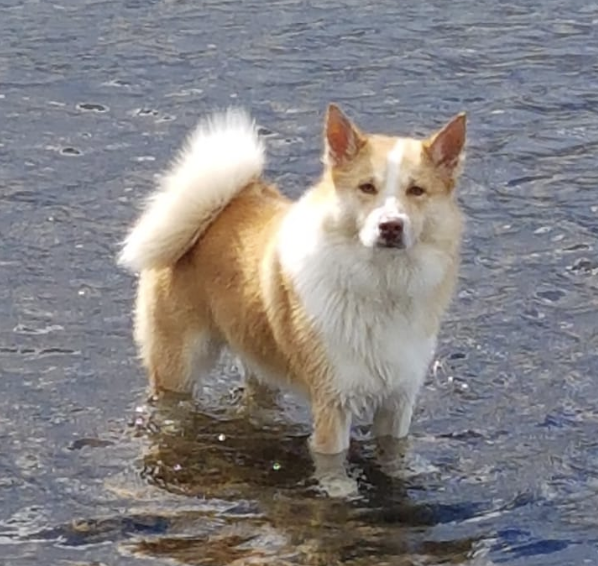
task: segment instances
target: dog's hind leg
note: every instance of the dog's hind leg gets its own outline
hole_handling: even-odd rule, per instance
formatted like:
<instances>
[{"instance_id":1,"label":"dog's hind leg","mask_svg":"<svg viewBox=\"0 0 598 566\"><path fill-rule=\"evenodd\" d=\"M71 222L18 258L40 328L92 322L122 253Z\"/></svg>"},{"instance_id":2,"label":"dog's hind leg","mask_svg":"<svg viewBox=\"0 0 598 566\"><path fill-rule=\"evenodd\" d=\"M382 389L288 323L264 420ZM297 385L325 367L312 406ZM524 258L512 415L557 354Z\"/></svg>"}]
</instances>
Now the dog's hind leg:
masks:
<instances>
[{"instance_id":1,"label":"dog's hind leg","mask_svg":"<svg viewBox=\"0 0 598 566\"><path fill-rule=\"evenodd\" d=\"M194 332L166 333L158 331L145 343L141 344L141 355L149 377L151 394L170 392L188 395L192 395L194 386L198 379L204 378L212 369L218 360L221 349L219 343L205 332L199 331Z\"/></svg>"},{"instance_id":2,"label":"dog's hind leg","mask_svg":"<svg viewBox=\"0 0 598 566\"><path fill-rule=\"evenodd\" d=\"M277 407L278 390L263 381L251 367L251 365L238 358L237 364L243 380L243 397L242 401L244 410L261 409L272 409Z\"/></svg>"},{"instance_id":3,"label":"dog's hind leg","mask_svg":"<svg viewBox=\"0 0 598 566\"><path fill-rule=\"evenodd\" d=\"M141 280L135 316L135 338L142 361L147 371L150 385L150 393L154 395L169 392L187 395L192 395L196 379L206 377L218 360L222 345L219 339L214 336L207 324L202 324L201 318L195 314L191 315L185 305L179 305L170 294L156 292L151 280L145 281Z\"/></svg>"}]
</instances>

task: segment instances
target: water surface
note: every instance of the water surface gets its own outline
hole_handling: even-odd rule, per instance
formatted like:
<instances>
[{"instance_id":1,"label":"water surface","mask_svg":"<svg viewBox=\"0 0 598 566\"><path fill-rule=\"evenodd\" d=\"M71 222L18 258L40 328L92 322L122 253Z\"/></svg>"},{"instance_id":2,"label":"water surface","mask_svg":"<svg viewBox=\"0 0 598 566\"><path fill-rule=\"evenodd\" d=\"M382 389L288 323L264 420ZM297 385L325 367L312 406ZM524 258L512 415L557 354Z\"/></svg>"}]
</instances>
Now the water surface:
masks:
<instances>
[{"instance_id":1,"label":"water surface","mask_svg":"<svg viewBox=\"0 0 598 566\"><path fill-rule=\"evenodd\" d=\"M0 0L0 525L0 562L13 566L63 564L123 565L176 563L202 566L279 565L491 565L562 566L598 563L598 415L597 352L598 213L596 153L598 146L598 4L578 1L537 3L377 1L137 1L90 0L54 2ZM247 105L269 133L269 175L295 196L319 174L321 115L330 99L339 102L365 129L417 135L429 132L463 109L469 114L468 164L459 195L469 221L459 293L444 327L436 367L424 387L406 456L408 477L390 478L377 467L367 430L356 430L350 469L360 482L361 500L341 502L316 495L310 482L311 464L304 444L309 425L305 408L292 399L265 424L234 415L237 374L226 359L195 405L173 406L157 413L143 407L145 382L129 334L134 280L114 266L117 244L159 171L201 114L230 103Z\"/></svg>"}]
</instances>

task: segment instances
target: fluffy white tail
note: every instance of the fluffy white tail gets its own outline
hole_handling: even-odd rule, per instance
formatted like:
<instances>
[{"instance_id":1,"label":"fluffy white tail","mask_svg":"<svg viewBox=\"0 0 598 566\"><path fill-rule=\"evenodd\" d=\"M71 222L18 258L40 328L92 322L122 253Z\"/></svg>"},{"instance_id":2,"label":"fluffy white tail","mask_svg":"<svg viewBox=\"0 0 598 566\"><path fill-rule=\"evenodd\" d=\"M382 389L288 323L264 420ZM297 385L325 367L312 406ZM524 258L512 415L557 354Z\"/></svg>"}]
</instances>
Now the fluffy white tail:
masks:
<instances>
[{"instance_id":1,"label":"fluffy white tail","mask_svg":"<svg viewBox=\"0 0 598 566\"><path fill-rule=\"evenodd\" d=\"M256 125L243 110L229 109L223 113L214 115L200 122L169 169L163 176L157 191L150 198L144 212L125 240L119 259L119 263L134 271L171 266L187 252L218 214L250 181L259 177L262 173L265 161L264 147L258 136Z\"/></svg>"}]
</instances>

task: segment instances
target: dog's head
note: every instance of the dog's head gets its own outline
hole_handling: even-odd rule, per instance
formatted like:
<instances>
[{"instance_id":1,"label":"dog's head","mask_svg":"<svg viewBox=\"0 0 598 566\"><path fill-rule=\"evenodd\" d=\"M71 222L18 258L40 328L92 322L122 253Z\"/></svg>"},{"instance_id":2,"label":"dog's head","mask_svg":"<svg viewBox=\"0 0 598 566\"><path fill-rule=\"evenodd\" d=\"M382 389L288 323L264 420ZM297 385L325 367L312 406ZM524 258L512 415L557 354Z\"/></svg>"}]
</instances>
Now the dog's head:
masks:
<instances>
[{"instance_id":1,"label":"dog's head","mask_svg":"<svg viewBox=\"0 0 598 566\"><path fill-rule=\"evenodd\" d=\"M371 248L409 249L421 241L434 241L440 238L451 238L457 214L454 196L454 190L464 156L466 121L464 114L459 114L440 130L424 140L364 133L344 115L336 105L329 105L325 122L325 177L332 181L334 196L334 213L331 219L330 229L352 238L357 237L364 246Z\"/></svg>"}]
</instances>

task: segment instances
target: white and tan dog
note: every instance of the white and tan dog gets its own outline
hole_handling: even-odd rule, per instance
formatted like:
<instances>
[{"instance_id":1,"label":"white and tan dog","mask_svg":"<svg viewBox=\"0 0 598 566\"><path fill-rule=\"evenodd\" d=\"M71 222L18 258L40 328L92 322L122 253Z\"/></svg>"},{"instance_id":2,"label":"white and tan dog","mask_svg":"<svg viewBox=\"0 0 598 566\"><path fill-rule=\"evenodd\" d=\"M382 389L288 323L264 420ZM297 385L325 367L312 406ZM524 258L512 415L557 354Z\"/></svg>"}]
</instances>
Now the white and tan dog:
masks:
<instances>
[{"instance_id":1,"label":"white and tan dog","mask_svg":"<svg viewBox=\"0 0 598 566\"><path fill-rule=\"evenodd\" d=\"M459 115L426 140L365 134L334 105L329 106L325 121L324 175L298 201L292 202L262 178L265 151L253 121L241 110L230 110L201 122L168 172L123 246L120 262L140 274L134 334L154 392L191 392L196 378L207 375L224 347L229 348L252 374L270 385L298 390L309 400L313 416L312 451L323 454L338 454L349 448L351 416L364 410L373 410L375 435L402 438L408 433L415 401L433 355L441 319L451 299L458 272L462 219L455 193L465 139L465 115Z\"/></svg>"}]
</instances>

